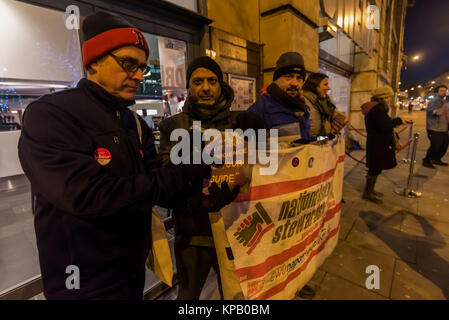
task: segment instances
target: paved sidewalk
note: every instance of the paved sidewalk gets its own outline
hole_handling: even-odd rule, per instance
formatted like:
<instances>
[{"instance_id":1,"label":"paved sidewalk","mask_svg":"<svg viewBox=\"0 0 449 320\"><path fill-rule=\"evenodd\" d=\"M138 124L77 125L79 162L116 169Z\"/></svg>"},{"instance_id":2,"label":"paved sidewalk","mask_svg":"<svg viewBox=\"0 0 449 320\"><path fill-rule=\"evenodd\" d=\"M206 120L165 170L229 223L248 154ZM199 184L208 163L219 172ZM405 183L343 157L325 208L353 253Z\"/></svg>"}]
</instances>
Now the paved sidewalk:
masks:
<instances>
[{"instance_id":1,"label":"paved sidewalk","mask_svg":"<svg viewBox=\"0 0 449 320\"><path fill-rule=\"evenodd\" d=\"M345 157L345 174L343 195L345 202L342 211L341 228L339 234L339 242L333 253L319 269L309 283L317 291L314 300L347 300L383 300L394 299L398 300L419 299L449 299L449 167L439 167L435 170L423 167L421 163L429 144L425 130L425 111L415 111L411 116L401 111L398 116L414 120L414 132L420 133L413 189L422 192L422 197L418 199L411 199L399 196L394 193L395 189L405 188L410 166L399 161L406 156L406 150L398 154L398 167L381 173L375 189L384 193L384 203L379 205L361 199L361 194L364 187L366 170L364 166L349 158ZM369 290L364 286L368 276L365 272L368 265L377 265L380 270L380 289ZM219 300L215 274L211 271L200 300ZM175 299L177 287L164 296L160 299ZM355 158L362 159L366 151L357 151L352 153ZM401 143L405 143L408 135L407 129L401 136ZM449 163L449 153L443 160Z\"/></svg>"},{"instance_id":2,"label":"paved sidewalk","mask_svg":"<svg viewBox=\"0 0 449 320\"><path fill-rule=\"evenodd\" d=\"M421 163L429 144L425 130L425 111L415 111L411 117L403 111L399 115L415 121L414 132L420 133L413 189L422 192L422 197L418 199L410 199L396 195L393 190L406 187L409 165L399 161L406 156L404 151L397 156L398 166L381 174L378 179L376 190L384 193L384 203L378 205L362 199L361 195L364 185L366 168L346 156L345 163L344 195L345 204L342 210L342 218L338 244L335 250L317 272L311 282L317 293L315 299L397 299L401 300L414 299L449 299L449 167L439 167L435 170L423 167ZM380 289L369 290L364 286L368 275L365 271L368 265L377 265L380 270ZM360 160L365 155L365 151L356 151L351 154ZM442 160L449 163L449 154Z\"/></svg>"}]
</instances>

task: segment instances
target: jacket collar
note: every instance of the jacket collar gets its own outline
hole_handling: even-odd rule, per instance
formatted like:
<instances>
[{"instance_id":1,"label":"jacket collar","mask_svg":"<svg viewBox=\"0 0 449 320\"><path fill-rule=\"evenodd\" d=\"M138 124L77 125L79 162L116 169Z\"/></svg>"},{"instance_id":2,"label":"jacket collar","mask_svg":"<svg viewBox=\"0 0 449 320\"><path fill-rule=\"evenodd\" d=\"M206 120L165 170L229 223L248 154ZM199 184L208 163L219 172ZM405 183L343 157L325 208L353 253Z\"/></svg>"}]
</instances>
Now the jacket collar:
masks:
<instances>
[{"instance_id":1,"label":"jacket collar","mask_svg":"<svg viewBox=\"0 0 449 320\"><path fill-rule=\"evenodd\" d=\"M279 104L296 114L297 112L302 113L306 112L307 108L308 108L305 103L303 99L299 97L296 98L289 95L284 91L274 82L267 87L267 93Z\"/></svg>"},{"instance_id":2,"label":"jacket collar","mask_svg":"<svg viewBox=\"0 0 449 320\"><path fill-rule=\"evenodd\" d=\"M371 101L371 102L364 103L361 107L363 115L367 115L371 109L381 103L375 101Z\"/></svg>"},{"instance_id":3,"label":"jacket collar","mask_svg":"<svg viewBox=\"0 0 449 320\"><path fill-rule=\"evenodd\" d=\"M108 111L112 112L121 110L135 104L135 100L125 100L117 97L111 94L104 89L99 85L94 82L84 78L78 82L77 87L78 88L86 92L90 96L94 98L102 106Z\"/></svg>"},{"instance_id":4,"label":"jacket collar","mask_svg":"<svg viewBox=\"0 0 449 320\"><path fill-rule=\"evenodd\" d=\"M320 97L315 93L311 91L304 91L303 94L305 99L307 100L313 105L317 107L321 115L328 117L332 117L333 114L335 109L336 109L335 105L331 102L330 98L327 94L325 99Z\"/></svg>"}]
</instances>

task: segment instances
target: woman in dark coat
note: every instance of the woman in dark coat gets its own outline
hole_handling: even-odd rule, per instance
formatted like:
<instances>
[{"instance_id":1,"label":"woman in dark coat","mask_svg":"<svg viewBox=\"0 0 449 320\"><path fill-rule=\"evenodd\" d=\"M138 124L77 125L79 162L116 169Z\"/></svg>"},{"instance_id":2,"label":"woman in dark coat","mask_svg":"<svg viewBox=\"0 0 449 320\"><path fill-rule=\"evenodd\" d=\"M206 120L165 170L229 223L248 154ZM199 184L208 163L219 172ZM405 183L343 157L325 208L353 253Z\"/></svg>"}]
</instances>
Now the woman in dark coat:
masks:
<instances>
[{"instance_id":1,"label":"woman in dark coat","mask_svg":"<svg viewBox=\"0 0 449 320\"><path fill-rule=\"evenodd\" d=\"M377 89L373 91L371 101L362 105L362 112L365 117L365 123L367 134L366 154L368 173L366 180L366 185L362 198L378 203L382 202L381 198L382 194L374 191L375 184L381 171L393 168L397 165L395 154L395 150L394 128L404 123L401 118L397 118L391 119L388 114L389 106L392 100L394 93L390 86L386 86Z\"/></svg>"}]
</instances>

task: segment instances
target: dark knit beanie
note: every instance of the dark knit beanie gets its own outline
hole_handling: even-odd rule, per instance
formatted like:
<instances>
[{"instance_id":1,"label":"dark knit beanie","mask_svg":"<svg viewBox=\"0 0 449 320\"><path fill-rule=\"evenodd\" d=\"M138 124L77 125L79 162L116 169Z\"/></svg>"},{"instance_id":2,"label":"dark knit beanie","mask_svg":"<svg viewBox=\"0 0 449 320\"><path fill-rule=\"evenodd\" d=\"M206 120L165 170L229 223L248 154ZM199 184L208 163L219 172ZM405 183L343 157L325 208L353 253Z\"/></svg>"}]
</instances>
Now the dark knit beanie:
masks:
<instances>
[{"instance_id":1,"label":"dark knit beanie","mask_svg":"<svg viewBox=\"0 0 449 320\"><path fill-rule=\"evenodd\" d=\"M273 82L283 75L290 73L296 73L300 74L305 81L305 71L304 60L301 54L294 52L288 52L281 55L277 61L276 66L273 77Z\"/></svg>"},{"instance_id":2,"label":"dark knit beanie","mask_svg":"<svg viewBox=\"0 0 449 320\"><path fill-rule=\"evenodd\" d=\"M207 56L203 56L195 59L190 63L187 69L187 80L186 78L187 84L187 88L189 88L189 84L192 73L197 69L201 67L207 69L211 71L217 75L220 86L223 86L223 74L221 69L217 62L211 58Z\"/></svg>"},{"instance_id":3,"label":"dark knit beanie","mask_svg":"<svg viewBox=\"0 0 449 320\"><path fill-rule=\"evenodd\" d=\"M144 36L140 30L136 28L121 16L112 13L102 12L98 12L91 15L87 16L83 22L82 29L85 41L82 47L83 65L86 69L91 63L112 51L121 47L131 45L136 46L144 50L148 59L149 54L149 48Z\"/></svg>"}]
</instances>

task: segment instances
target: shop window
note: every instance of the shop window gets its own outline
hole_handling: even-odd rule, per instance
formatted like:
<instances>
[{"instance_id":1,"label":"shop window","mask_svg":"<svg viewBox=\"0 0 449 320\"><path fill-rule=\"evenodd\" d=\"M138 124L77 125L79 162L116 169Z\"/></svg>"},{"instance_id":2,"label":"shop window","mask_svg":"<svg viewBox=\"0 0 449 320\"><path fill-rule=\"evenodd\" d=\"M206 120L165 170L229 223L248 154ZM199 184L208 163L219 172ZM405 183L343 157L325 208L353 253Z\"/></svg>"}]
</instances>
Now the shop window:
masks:
<instances>
[{"instance_id":1,"label":"shop window","mask_svg":"<svg viewBox=\"0 0 449 320\"><path fill-rule=\"evenodd\" d=\"M74 86L83 75L80 43L77 30L68 30L65 26L64 12L49 9L17 1L0 0L0 88L0 250L1 254L0 265L0 293L7 291L19 285L36 279L40 274L38 255L35 237L28 181L24 175L17 154L17 146L20 135L21 115L28 104L42 95Z\"/></svg>"},{"instance_id":2,"label":"shop window","mask_svg":"<svg viewBox=\"0 0 449 320\"><path fill-rule=\"evenodd\" d=\"M326 74L329 78L329 85L331 89L328 93L332 101L336 106L339 111L343 112L347 115L349 115L350 93L351 83L350 79L339 74L333 72L323 64L320 64L319 68L319 72Z\"/></svg>"},{"instance_id":3,"label":"shop window","mask_svg":"<svg viewBox=\"0 0 449 320\"><path fill-rule=\"evenodd\" d=\"M351 66L355 65L354 64L354 51L355 49L354 42L340 30L339 30L334 38L320 42L320 48L336 58Z\"/></svg>"},{"instance_id":4,"label":"shop window","mask_svg":"<svg viewBox=\"0 0 449 320\"><path fill-rule=\"evenodd\" d=\"M156 141L159 139L158 126L159 122L168 116L171 116L181 112L187 95L186 84L186 58L187 46L186 42L174 39L147 33L143 33L146 39L150 49L149 64L151 68L149 73L144 75L144 79L136 95L136 105L129 107L138 112L151 128L155 130Z\"/></svg>"}]
</instances>

